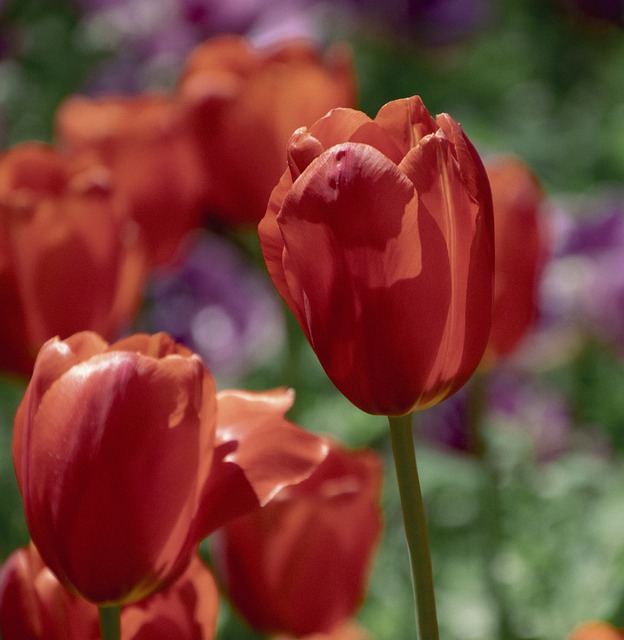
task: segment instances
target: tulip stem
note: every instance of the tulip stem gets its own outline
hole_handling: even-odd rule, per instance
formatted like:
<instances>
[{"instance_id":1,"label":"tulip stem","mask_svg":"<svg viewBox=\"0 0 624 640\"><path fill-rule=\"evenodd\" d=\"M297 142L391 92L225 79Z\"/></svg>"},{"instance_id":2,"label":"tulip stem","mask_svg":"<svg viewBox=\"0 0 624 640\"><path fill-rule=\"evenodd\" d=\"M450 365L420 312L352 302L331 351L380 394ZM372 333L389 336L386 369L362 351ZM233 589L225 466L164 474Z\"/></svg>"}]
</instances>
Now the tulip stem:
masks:
<instances>
[{"instance_id":1,"label":"tulip stem","mask_svg":"<svg viewBox=\"0 0 624 640\"><path fill-rule=\"evenodd\" d=\"M104 606L99 608L99 612L101 636L101 640L120 640L121 634L120 626L121 606Z\"/></svg>"},{"instance_id":2,"label":"tulip stem","mask_svg":"<svg viewBox=\"0 0 624 640\"><path fill-rule=\"evenodd\" d=\"M420 640L438 640L439 636L436 609L431 559L426 520L417 467L413 437L411 413L403 416L392 416L388 417L405 531L410 559Z\"/></svg>"}]
</instances>

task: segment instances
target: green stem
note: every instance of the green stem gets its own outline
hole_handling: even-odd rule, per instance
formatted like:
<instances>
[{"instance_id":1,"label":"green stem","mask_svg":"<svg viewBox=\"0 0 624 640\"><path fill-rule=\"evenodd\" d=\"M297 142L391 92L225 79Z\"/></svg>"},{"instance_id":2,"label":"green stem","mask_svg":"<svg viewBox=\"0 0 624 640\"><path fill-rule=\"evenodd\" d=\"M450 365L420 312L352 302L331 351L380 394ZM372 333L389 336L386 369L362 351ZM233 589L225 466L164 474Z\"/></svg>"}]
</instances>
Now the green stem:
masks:
<instances>
[{"instance_id":1,"label":"green stem","mask_svg":"<svg viewBox=\"0 0 624 640\"><path fill-rule=\"evenodd\" d=\"M409 552L414 590L420 640L438 640L439 636L435 600L431 560L426 521L416 461L411 420L411 413L400 417L388 416L390 432L406 536Z\"/></svg>"},{"instance_id":2,"label":"green stem","mask_svg":"<svg viewBox=\"0 0 624 640\"><path fill-rule=\"evenodd\" d=\"M480 502L482 543L481 548L486 585L491 599L496 608L498 631L498 636L507 640L514 640L518 637L514 632L505 595L495 571L495 560L503 535L501 498L499 488L500 479L496 469L492 463L483 434L483 417L486 403L487 375L477 372L470 383L468 401L468 428L470 449L479 463L481 475Z\"/></svg>"},{"instance_id":3,"label":"green stem","mask_svg":"<svg viewBox=\"0 0 624 640\"><path fill-rule=\"evenodd\" d=\"M121 606L104 606L99 608L99 612L101 636L101 640L120 640L121 634L120 624L121 610Z\"/></svg>"}]
</instances>

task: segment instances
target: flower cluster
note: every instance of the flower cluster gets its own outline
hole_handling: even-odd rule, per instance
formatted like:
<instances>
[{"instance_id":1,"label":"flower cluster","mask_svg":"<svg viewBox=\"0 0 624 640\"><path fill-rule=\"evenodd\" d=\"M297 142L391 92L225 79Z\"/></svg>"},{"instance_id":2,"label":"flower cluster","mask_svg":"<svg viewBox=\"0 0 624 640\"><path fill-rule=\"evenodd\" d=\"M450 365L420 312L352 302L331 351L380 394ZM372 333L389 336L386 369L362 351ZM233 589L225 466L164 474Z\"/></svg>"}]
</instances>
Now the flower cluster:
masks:
<instances>
[{"instance_id":1,"label":"flower cluster","mask_svg":"<svg viewBox=\"0 0 624 640\"><path fill-rule=\"evenodd\" d=\"M414 433L470 453L478 494L478 541L494 547L503 533L502 472L488 447L487 422L522 428L538 461L552 460L572 441L571 412L560 395L522 375L551 326L576 314L582 337L599 327L599 340L620 345L622 215L617 212L591 224L558 213L532 169L515 155L481 156L459 123L448 113L432 116L419 95L387 101L373 117L356 109L358 89L350 47L336 43L323 53L309 41L292 40L261 46L231 33L200 43L185 58L169 91L65 96L54 113L53 142L25 141L0 152L0 370L23 382L23 395L14 416L11 455L29 537L0 567L0 635L6 640L213 640L222 603L249 631L274 640L368 640L358 618L384 525L382 455L393 457L414 588L420 638L439 639L426 512L415 458ZM288 341L319 360L319 375L358 410L388 418L389 434L356 447L294 423L295 390L276 384L222 386L222 377L238 382L288 331ZM514 638L494 550L484 559L485 590L498 610L499 637ZM569 640L620 639L622 632L604 621L574 628ZM560 266L583 263L584 284L558 293ZM426 8L406 3L408 14L441 25L446 2L433 2ZM467 28L487 19L489 2L462 3ZM308 383L305 358L290 356L277 375L297 370L297 387ZM122 20L123 3L105 1L90 8ZM204 3L185 2L186 20L200 24ZM272 284L294 319L285 320ZM163 3L159 15L165 21L172 3ZM366 1L353 4L381 17Z\"/></svg>"}]
</instances>

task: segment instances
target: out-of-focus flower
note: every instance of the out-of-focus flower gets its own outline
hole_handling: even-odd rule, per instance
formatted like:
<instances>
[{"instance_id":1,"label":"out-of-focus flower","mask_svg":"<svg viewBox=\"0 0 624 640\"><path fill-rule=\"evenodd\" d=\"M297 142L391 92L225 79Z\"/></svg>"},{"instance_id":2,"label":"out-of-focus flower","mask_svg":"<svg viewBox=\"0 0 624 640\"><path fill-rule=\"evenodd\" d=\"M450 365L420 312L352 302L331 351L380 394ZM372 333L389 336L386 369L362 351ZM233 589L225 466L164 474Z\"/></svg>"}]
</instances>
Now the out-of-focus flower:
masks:
<instances>
[{"instance_id":1,"label":"out-of-focus flower","mask_svg":"<svg viewBox=\"0 0 624 640\"><path fill-rule=\"evenodd\" d=\"M255 223L263 216L271 192L286 167L286 147L290 136L297 127L311 124L332 108L353 106L355 101L355 77L350 53L343 45L337 45L323 57L310 42L292 42L259 49L243 38L232 36L223 36L205 42L191 53L183 69L177 92L194 113L195 133L214 189L209 199L209 207L214 215L227 223Z\"/></svg>"},{"instance_id":2,"label":"out-of-focus flower","mask_svg":"<svg viewBox=\"0 0 624 640\"><path fill-rule=\"evenodd\" d=\"M87 80L87 91L91 93L114 92L136 93L150 87L170 87L189 52L206 39L221 34L244 34L259 43L275 42L302 37L321 42L326 35L322 22L324 4L306 0L194 0L75 0L83 7L81 31L85 42L92 48L104 54L103 59Z\"/></svg>"},{"instance_id":3,"label":"out-of-focus flower","mask_svg":"<svg viewBox=\"0 0 624 640\"><path fill-rule=\"evenodd\" d=\"M572 446L571 430L572 420L571 410L562 394L553 389L545 387L510 371L500 371L490 376L485 398L484 421L500 430L509 429L525 433L536 461L547 462L558 457ZM420 434L429 442L458 452L471 452L472 444L468 427L470 382L453 397L420 416L417 425Z\"/></svg>"},{"instance_id":4,"label":"out-of-focus flower","mask_svg":"<svg viewBox=\"0 0 624 640\"><path fill-rule=\"evenodd\" d=\"M95 605L65 589L43 562L33 545L16 551L7 559L0 571L0 634L4 640L99 640L98 610Z\"/></svg>"},{"instance_id":5,"label":"out-of-focus flower","mask_svg":"<svg viewBox=\"0 0 624 640\"><path fill-rule=\"evenodd\" d=\"M490 329L494 265L492 205L487 176L478 155L458 124L445 113L433 120L418 97L388 102L372 120L358 110L335 109L308 129L299 129L291 138L288 149L289 168L273 192L259 231L263 253L272 281L293 312L329 377L343 394L358 407L373 414L399 415L434 405L459 389L475 370L482 357Z\"/></svg>"},{"instance_id":6,"label":"out-of-focus flower","mask_svg":"<svg viewBox=\"0 0 624 640\"><path fill-rule=\"evenodd\" d=\"M38 143L23 143L8 150L0 156L0 289L1 329L0 368L29 375L37 352L44 342L55 335L66 337L79 330L89 329L100 333L108 339L115 338L132 318L138 306L147 270L145 251L137 229L114 198L108 172L104 166L94 164L86 168L72 165L66 157L49 146Z\"/></svg>"},{"instance_id":7,"label":"out-of-focus flower","mask_svg":"<svg viewBox=\"0 0 624 640\"><path fill-rule=\"evenodd\" d=\"M211 573L198 557L194 556L183 575L166 590L138 603L123 608L121 616L121 640L170 640L179 638L181 640L213 640L215 636L219 599L216 583Z\"/></svg>"},{"instance_id":8,"label":"out-of-focus flower","mask_svg":"<svg viewBox=\"0 0 624 640\"><path fill-rule=\"evenodd\" d=\"M347 622L336 627L329 633L315 633L303 636L297 637L289 635L282 635L272 636L272 640L370 640L369 634L363 629L357 625L351 622Z\"/></svg>"},{"instance_id":9,"label":"out-of-focus flower","mask_svg":"<svg viewBox=\"0 0 624 640\"><path fill-rule=\"evenodd\" d=\"M253 628L262 632L280 632L300 636L317 633L329 633L354 615L364 595L368 572L381 529L380 498L382 471L378 456L371 451L349 451L332 442L327 458L308 479L295 486L283 489L263 508L230 522L214 536L214 561L227 595Z\"/></svg>"},{"instance_id":10,"label":"out-of-focus flower","mask_svg":"<svg viewBox=\"0 0 624 640\"><path fill-rule=\"evenodd\" d=\"M545 243L539 217L539 211L544 199L544 194L536 178L528 167L519 159L512 157L502 157L490 161L485 164L491 187L493 203L495 235L495 281L491 332L482 363L483 367L489 368L502 358L512 353L535 321L537 313L539 275L544 262Z\"/></svg>"},{"instance_id":11,"label":"out-of-focus flower","mask_svg":"<svg viewBox=\"0 0 624 640\"><path fill-rule=\"evenodd\" d=\"M449 45L457 41L470 36L490 22L495 8L490 0L388 0L382 3L371 0L343 0L343 4L355 10L354 19L367 25L371 28L377 30L381 27L386 30L392 29L395 34L422 45L431 46Z\"/></svg>"},{"instance_id":12,"label":"out-of-focus flower","mask_svg":"<svg viewBox=\"0 0 624 640\"><path fill-rule=\"evenodd\" d=\"M5 640L100 640L98 609L96 605L68 591L43 563L33 545L13 552L0 571L0 632ZM170 588L143 601L123 608L121 616L121 640L170 640L175 637L193 640L210 640L214 639L218 607L218 592L211 573L198 558L194 556L185 572Z\"/></svg>"},{"instance_id":13,"label":"out-of-focus flower","mask_svg":"<svg viewBox=\"0 0 624 640\"><path fill-rule=\"evenodd\" d=\"M610 624L605 622L596 621L583 623L577 626L567 638L567 640L622 640L624 637L624 632L620 631Z\"/></svg>"},{"instance_id":14,"label":"out-of-focus flower","mask_svg":"<svg viewBox=\"0 0 624 640\"><path fill-rule=\"evenodd\" d=\"M624 307L624 199L618 194L606 197L601 197L592 203L562 203L552 216L553 244L552 254L544 269L540 298L540 322L530 355L541 367L573 357L587 337L607 343L624 353L624 325L621 320Z\"/></svg>"},{"instance_id":15,"label":"out-of-focus flower","mask_svg":"<svg viewBox=\"0 0 624 640\"><path fill-rule=\"evenodd\" d=\"M159 264L171 259L183 237L200 224L208 185L208 178L203 169L186 109L172 97L154 93L132 97L112 96L97 98L74 96L66 100L57 110L55 126L59 146L72 154L91 154L110 169L115 195L121 199L144 234L152 262Z\"/></svg>"},{"instance_id":16,"label":"out-of-focus flower","mask_svg":"<svg viewBox=\"0 0 624 640\"><path fill-rule=\"evenodd\" d=\"M150 300L145 318L149 325L165 331L200 355L218 381L237 379L278 351L284 340L284 316L279 300L265 277L252 267L232 245L214 235L197 235L190 249L186 251L179 264L155 274L149 284L147 296Z\"/></svg>"},{"instance_id":17,"label":"out-of-focus flower","mask_svg":"<svg viewBox=\"0 0 624 640\"><path fill-rule=\"evenodd\" d=\"M186 568L202 538L231 518L266 503L278 489L306 478L326 455L325 443L284 420L283 414L293 402L292 394L282 390L253 394L234 392L217 401L213 380L199 357L164 334L134 335L110 346L94 333L82 332L62 341L55 339L46 343L39 353L30 383L16 414L13 442L13 457L28 527L42 558L63 584L98 604L136 602L172 584Z\"/></svg>"}]
</instances>

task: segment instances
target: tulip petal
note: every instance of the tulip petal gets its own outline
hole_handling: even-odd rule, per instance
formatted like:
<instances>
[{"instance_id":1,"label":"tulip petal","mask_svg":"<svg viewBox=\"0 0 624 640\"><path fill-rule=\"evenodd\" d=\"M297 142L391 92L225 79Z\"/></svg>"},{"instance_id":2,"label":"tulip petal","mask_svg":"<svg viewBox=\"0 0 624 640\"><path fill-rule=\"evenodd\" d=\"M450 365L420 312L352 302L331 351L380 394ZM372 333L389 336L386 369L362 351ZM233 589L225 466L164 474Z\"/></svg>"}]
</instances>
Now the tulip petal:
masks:
<instances>
[{"instance_id":1,"label":"tulip petal","mask_svg":"<svg viewBox=\"0 0 624 640\"><path fill-rule=\"evenodd\" d=\"M128 640L184 640L193 639L212 640L215 636L219 599L216 583L212 574L199 558L195 555L184 574L169 588L141 602L123 609L121 620L122 637Z\"/></svg>"},{"instance_id":2,"label":"tulip petal","mask_svg":"<svg viewBox=\"0 0 624 640\"><path fill-rule=\"evenodd\" d=\"M448 252L440 229L426 209L419 211L413 184L385 155L367 145L347 143L333 147L314 161L291 188L277 217L284 240L283 269L291 300L298 301L298 316L324 368L336 386L356 405L371 413L396 414L407 412L414 406L414 389L426 388L426 377L437 355L437 347L445 324L450 301L450 277ZM371 404L371 398L385 398L383 404Z\"/></svg>"},{"instance_id":3,"label":"tulip petal","mask_svg":"<svg viewBox=\"0 0 624 640\"><path fill-rule=\"evenodd\" d=\"M292 404L294 396L291 390L277 389L269 392L247 392L236 390L223 391L217 394L218 416L215 456L209 481L204 489L202 501L204 509L197 522L198 537L206 536L229 520L265 504L283 487L300 482L310 475L327 454L327 447L322 440L284 419L284 413Z\"/></svg>"},{"instance_id":4,"label":"tulip petal","mask_svg":"<svg viewBox=\"0 0 624 640\"><path fill-rule=\"evenodd\" d=\"M436 131L438 127L418 95L413 97L392 101L383 106L375 117L374 121L396 145L400 151L401 158L405 156L423 137Z\"/></svg>"},{"instance_id":5,"label":"tulip petal","mask_svg":"<svg viewBox=\"0 0 624 640\"><path fill-rule=\"evenodd\" d=\"M309 129L310 134L319 140L326 149L350 139L362 126L372 122L371 118L362 112L346 108L340 107L331 110L323 117L317 120Z\"/></svg>"},{"instance_id":6,"label":"tulip petal","mask_svg":"<svg viewBox=\"0 0 624 640\"><path fill-rule=\"evenodd\" d=\"M33 419L44 395L56 379L73 366L105 350L107 343L96 334L92 332L80 332L63 341L56 338L51 339L41 348L30 383L19 406L15 416L12 445L12 452L17 481L22 492L24 484L22 469L24 452L30 449L29 441L30 435L24 428L24 421Z\"/></svg>"},{"instance_id":7,"label":"tulip petal","mask_svg":"<svg viewBox=\"0 0 624 640\"><path fill-rule=\"evenodd\" d=\"M493 263L493 249L487 229L492 218L486 215L488 204L490 213L489 189L483 194L481 201L475 199L464 181L452 146L443 132L427 136L404 158L400 167L413 182L418 194L419 206L430 213L441 229L448 247L452 283L451 304L444 334L435 363L431 369L429 385L447 389L442 393L448 395L462 386L478 365L487 342L488 332L483 329L491 323Z\"/></svg>"}]
</instances>

